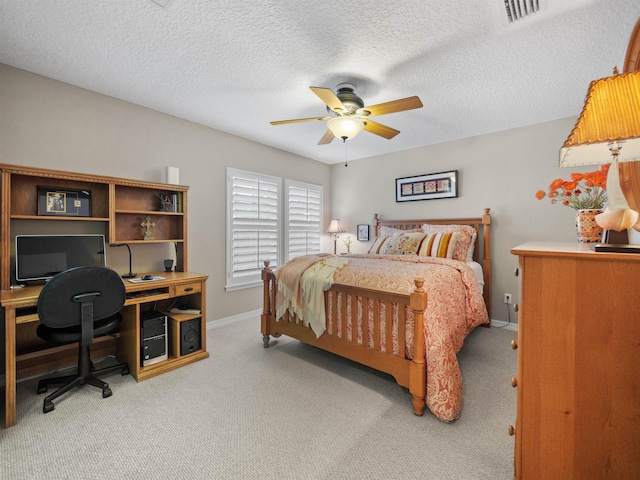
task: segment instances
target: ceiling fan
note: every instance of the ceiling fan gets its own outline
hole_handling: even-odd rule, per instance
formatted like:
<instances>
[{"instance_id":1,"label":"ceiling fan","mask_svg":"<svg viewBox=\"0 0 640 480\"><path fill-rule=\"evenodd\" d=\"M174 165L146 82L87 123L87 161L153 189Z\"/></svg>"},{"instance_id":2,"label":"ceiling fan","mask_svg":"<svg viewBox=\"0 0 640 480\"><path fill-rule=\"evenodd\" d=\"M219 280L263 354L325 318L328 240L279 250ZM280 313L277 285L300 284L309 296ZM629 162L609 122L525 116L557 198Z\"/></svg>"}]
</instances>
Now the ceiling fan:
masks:
<instances>
[{"instance_id":1,"label":"ceiling fan","mask_svg":"<svg viewBox=\"0 0 640 480\"><path fill-rule=\"evenodd\" d=\"M352 138L363 129L387 139L395 137L400 131L371 120L371 117L424 107L418 96L414 96L375 105L365 107L363 101L354 91L354 85L347 83L337 85L335 94L330 88L316 87L309 87L327 106L327 110L331 115L327 116L295 119L290 120L272 121L270 125L278 125L303 122L328 120L327 124L328 130L319 141L319 145L329 144L335 138L341 138L345 141Z\"/></svg>"}]
</instances>

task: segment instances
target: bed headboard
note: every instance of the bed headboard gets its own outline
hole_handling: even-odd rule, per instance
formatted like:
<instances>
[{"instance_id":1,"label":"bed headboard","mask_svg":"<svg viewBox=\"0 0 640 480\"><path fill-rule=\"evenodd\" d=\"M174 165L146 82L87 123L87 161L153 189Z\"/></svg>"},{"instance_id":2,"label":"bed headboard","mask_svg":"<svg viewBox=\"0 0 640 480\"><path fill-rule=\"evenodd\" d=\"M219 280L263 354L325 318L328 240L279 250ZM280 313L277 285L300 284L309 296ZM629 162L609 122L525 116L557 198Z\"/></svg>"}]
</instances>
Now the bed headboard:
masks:
<instances>
[{"instance_id":1,"label":"bed headboard","mask_svg":"<svg viewBox=\"0 0 640 480\"><path fill-rule=\"evenodd\" d=\"M424 223L444 225L468 225L474 228L477 232L474 248L473 259L482 265L485 285L484 286L484 299L490 316L491 312L490 310L491 300L491 275L490 248L491 244L490 229L491 217L489 208L485 208L482 216L474 218L434 219L402 220L383 220L379 218L378 214L374 214L373 223L374 237L378 237L378 228L381 226L387 226L402 230L420 229ZM480 242L482 238L482 250Z\"/></svg>"}]
</instances>

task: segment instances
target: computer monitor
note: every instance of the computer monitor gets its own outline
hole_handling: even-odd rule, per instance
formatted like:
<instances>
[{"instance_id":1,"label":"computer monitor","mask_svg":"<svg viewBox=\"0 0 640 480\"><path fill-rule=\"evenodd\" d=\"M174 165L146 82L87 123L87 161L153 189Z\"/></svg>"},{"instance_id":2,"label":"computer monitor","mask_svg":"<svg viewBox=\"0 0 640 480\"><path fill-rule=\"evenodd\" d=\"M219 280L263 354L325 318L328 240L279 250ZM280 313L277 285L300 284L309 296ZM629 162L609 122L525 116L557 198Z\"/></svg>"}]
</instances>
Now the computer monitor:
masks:
<instances>
[{"instance_id":1,"label":"computer monitor","mask_svg":"<svg viewBox=\"0 0 640 480\"><path fill-rule=\"evenodd\" d=\"M58 273L76 266L106 266L105 240L104 235L90 234L92 235L17 235L15 243L16 254L15 261L15 273L17 282L27 282L46 281Z\"/></svg>"}]
</instances>

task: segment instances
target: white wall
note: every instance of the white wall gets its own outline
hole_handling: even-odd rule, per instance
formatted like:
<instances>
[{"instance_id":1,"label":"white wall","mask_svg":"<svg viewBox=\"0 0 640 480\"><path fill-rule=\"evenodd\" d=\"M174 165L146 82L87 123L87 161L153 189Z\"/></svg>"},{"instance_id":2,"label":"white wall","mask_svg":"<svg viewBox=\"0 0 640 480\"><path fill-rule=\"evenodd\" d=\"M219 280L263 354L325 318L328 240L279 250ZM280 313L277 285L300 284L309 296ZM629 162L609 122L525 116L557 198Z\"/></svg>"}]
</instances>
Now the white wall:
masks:
<instances>
[{"instance_id":1,"label":"white wall","mask_svg":"<svg viewBox=\"0 0 640 480\"><path fill-rule=\"evenodd\" d=\"M227 166L323 185L325 197L324 208L326 226L330 217L330 166L106 96L0 64L0 163L4 163L160 182L165 182L165 166L174 166L180 168L180 183L190 186L188 210L188 267L192 271L208 274L207 293L208 320L214 320L261 308L262 290L257 288L226 293L224 289L225 279L225 238L226 190L225 171ZM171 245L132 245L134 272L163 270L163 259L172 256ZM125 248L109 248L108 264L118 271L128 271L128 256ZM325 248L328 252L333 246L327 234Z\"/></svg>"},{"instance_id":2,"label":"white wall","mask_svg":"<svg viewBox=\"0 0 640 480\"><path fill-rule=\"evenodd\" d=\"M553 179L560 177L568 179L570 170L557 168L559 149L573 128L576 118L567 118L552 122L420 148L399 153L349 162L348 168L341 164L332 166L332 216L339 218L355 240L356 224L371 223L374 212L385 219L457 218L481 216L485 207L492 208L492 318L506 321L509 313L503 302L503 293L512 293L514 303L519 300L519 286L513 270L517 267L517 258L510 253L511 248L529 240L576 241L574 221L576 211L558 204L552 206L547 199L540 201L534 197L537 189L546 189ZM458 169L459 197L455 198L395 203L395 178L440 172ZM358 253L366 252L371 242L353 242L351 251ZM342 234L342 238L338 243L338 251L347 251L342 242L346 234ZM517 321L517 317L512 311L510 320Z\"/></svg>"}]
</instances>

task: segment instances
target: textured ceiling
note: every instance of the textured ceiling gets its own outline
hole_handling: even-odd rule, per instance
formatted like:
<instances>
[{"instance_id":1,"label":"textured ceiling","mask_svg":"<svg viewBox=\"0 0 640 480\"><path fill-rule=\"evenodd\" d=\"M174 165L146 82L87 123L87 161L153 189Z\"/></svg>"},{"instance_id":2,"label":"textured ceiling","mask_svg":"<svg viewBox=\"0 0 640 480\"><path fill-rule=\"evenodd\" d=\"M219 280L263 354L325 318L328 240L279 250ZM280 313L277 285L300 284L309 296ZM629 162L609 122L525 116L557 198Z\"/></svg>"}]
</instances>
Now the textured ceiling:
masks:
<instances>
[{"instance_id":1,"label":"textured ceiling","mask_svg":"<svg viewBox=\"0 0 640 480\"><path fill-rule=\"evenodd\" d=\"M325 106L308 86L335 87L338 83L351 82L367 106L417 94L425 106L421 109L391 114L374 119L402 132L390 141L364 131L348 143L348 160L352 160L578 115L590 80L611 75L613 66L622 66L629 38L640 13L639 0L539 0L540 10L528 18L509 24L502 0L321 1L293 0L212 1L198 0L0 0L0 62L327 163L339 163L345 160L345 148L338 139L327 145L316 145L327 129L323 121L274 126L269 121L326 115Z\"/></svg>"}]
</instances>

